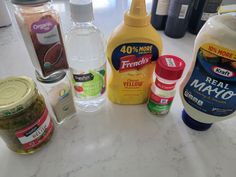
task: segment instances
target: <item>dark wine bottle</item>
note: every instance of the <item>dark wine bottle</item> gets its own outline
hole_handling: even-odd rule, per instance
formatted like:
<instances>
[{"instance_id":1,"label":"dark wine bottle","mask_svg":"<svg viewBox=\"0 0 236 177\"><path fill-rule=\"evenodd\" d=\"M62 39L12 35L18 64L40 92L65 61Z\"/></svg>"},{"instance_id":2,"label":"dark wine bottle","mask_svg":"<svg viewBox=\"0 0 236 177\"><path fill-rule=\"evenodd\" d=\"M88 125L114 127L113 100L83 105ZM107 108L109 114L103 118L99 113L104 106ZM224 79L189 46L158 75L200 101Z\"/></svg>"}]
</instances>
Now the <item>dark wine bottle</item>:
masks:
<instances>
[{"instance_id":1,"label":"dark wine bottle","mask_svg":"<svg viewBox=\"0 0 236 177\"><path fill-rule=\"evenodd\" d=\"M194 3L194 0L170 0L170 2L168 12L168 17L166 22L165 33L168 36L174 38L180 38L184 36L187 30L188 25L190 17Z\"/></svg>"},{"instance_id":2,"label":"dark wine bottle","mask_svg":"<svg viewBox=\"0 0 236 177\"><path fill-rule=\"evenodd\" d=\"M188 31L194 34L197 34L202 27L209 18L217 14L217 11L222 2L222 0L195 0L195 2L191 17L190 16L190 21L188 29L190 30Z\"/></svg>"},{"instance_id":3,"label":"dark wine bottle","mask_svg":"<svg viewBox=\"0 0 236 177\"><path fill-rule=\"evenodd\" d=\"M151 15L151 23L154 28L158 30L164 30L165 28L168 12L169 2L169 0L153 0Z\"/></svg>"}]
</instances>

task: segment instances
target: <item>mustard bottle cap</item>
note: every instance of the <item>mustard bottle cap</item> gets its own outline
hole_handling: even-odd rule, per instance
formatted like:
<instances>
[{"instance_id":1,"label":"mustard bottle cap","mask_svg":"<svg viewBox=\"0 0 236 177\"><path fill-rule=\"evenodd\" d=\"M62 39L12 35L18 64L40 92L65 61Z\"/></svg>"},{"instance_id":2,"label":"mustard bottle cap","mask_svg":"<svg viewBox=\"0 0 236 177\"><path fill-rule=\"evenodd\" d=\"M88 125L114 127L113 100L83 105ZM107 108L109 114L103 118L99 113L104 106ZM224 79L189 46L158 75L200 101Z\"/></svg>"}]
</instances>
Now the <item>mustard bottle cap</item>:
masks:
<instances>
[{"instance_id":1,"label":"mustard bottle cap","mask_svg":"<svg viewBox=\"0 0 236 177\"><path fill-rule=\"evenodd\" d=\"M150 24L150 17L147 13L146 9L146 5L145 0L132 0L131 6L129 11L126 12L124 18L124 23L130 26L140 27L142 26L146 26Z\"/></svg>"}]
</instances>

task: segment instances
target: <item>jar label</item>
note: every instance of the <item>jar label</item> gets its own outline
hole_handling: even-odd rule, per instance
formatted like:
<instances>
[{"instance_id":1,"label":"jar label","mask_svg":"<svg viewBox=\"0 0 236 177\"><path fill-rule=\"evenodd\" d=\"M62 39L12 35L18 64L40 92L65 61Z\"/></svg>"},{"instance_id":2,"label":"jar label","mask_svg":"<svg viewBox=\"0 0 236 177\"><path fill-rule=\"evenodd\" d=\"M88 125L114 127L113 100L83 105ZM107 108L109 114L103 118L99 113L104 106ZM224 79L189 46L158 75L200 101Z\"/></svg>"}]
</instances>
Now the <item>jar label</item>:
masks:
<instances>
[{"instance_id":1,"label":"jar label","mask_svg":"<svg viewBox=\"0 0 236 177\"><path fill-rule=\"evenodd\" d=\"M51 88L51 89L49 92L49 97L58 123L61 123L64 119L69 117L76 113L76 109L74 103L72 89L70 85L70 84L65 83L61 83Z\"/></svg>"},{"instance_id":2,"label":"jar label","mask_svg":"<svg viewBox=\"0 0 236 177\"><path fill-rule=\"evenodd\" d=\"M150 98L151 100L158 104L163 105L167 105L171 103L172 103L172 102L174 98L175 97L171 97L167 98L163 97L157 95L152 92L151 91Z\"/></svg>"},{"instance_id":3,"label":"jar label","mask_svg":"<svg viewBox=\"0 0 236 177\"><path fill-rule=\"evenodd\" d=\"M37 38L39 43L44 45L53 44L59 42L60 42L59 34L58 31L56 22L51 20L43 19L32 24L31 28L32 32L36 33Z\"/></svg>"},{"instance_id":4,"label":"jar label","mask_svg":"<svg viewBox=\"0 0 236 177\"><path fill-rule=\"evenodd\" d=\"M158 114L164 114L168 113L169 110L172 104L174 97L164 98L166 97L159 96L155 94L152 92L151 91L150 98L147 105L149 110L153 113Z\"/></svg>"},{"instance_id":5,"label":"jar label","mask_svg":"<svg viewBox=\"0 0 236 177\"><path fill-rule=\"evenodd\" d=\"M208 43L201 46L198 52L194 70L188 82L184 88L183 93L184 98L187 103L194 108L206 114L214 116L222 117L230 115L234 113L236 109L235 104L236 106L236 51L213 44Z\"/></svg>"},{"instance_id":6,"label":"jar label","mask_svg":"<svg viewBox=\"0 0 236 177\"><path fill-rule=\"evenodd\" d=\"M29 23L31 32L30 32L32 43L26 43L28 49L32 49L30 45L34 44L33 45L35 52L38 61L33 61L33 65L34 64L38 62L40 66L42 72L45 77L59 70L66 69L68 69L68 65L67 61L64 47L59 23L52 16L48 15L40 18L39 20L30 24ZM29 51L32 55L33 56L32 52L34 51ZM31 60L35 59L34 56Z\"/></svg>"},{"instance_id":7,"label":"jar label","mask_svg":"<svg viewBox=\"0 0 236 177\"><path fill-rule=\"evenodd\" d=\"M162 82L157 79L156 78L155 84L157 87L163 90L173 90L175 87L176 83L172 84L167 84Z\"/></svg>"},{"instance_id":8,"label":"jar label","mask_svg":"<svg viewBox=\"0 0 236 177\"><path fill-rule=\"evenodd\" d=\"M16 136L24 147L25 150L27 150L35 147L46 141L53 129L53 123L48 113L48 111L46 108L43 114L40 119L39 118L36 122L29 126L21 130L16 131Z\"/></svg>"},{"instance_id":9,"label":"jar label","mask_svg":"<svg viewBox=\"0 0 236 177\"><path fill-rule=\"evenodd\" d=\"M82 98L86 98L99 96L105 93L106 87L106 64L99 68L94 70L92 70L88 71L90 72L80 71L79 72L73 69L72 68L73 79L72 77L72 82L74 86L75 92L77 97Z\"/></svg>"}]
</instances>

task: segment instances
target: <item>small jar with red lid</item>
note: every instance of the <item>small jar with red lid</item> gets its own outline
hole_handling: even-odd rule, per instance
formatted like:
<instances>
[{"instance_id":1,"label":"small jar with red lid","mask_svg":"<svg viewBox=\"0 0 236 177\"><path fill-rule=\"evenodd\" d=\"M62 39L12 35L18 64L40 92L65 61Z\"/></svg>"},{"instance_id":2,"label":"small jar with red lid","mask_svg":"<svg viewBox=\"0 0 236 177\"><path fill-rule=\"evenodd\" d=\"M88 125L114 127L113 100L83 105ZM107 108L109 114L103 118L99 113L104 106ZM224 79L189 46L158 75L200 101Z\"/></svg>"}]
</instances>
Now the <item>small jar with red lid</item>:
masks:
<instances>
[{"instance_id":1,"label":"small jar with red lid","mask_svg":"<svg viewBox=\"0 0 236 177\"><path fill-rule=\"evenodd\" d=\"M149 99L147 106L150 112L154 114L160 115L167 114L169 111L173 101L175 94L175 87L177 82L181 77L183 73L185 67L185 63L181 58L171 55L163 55L157 60L155 72L156 78L155 83L152 84L151 91Z\"/></svg>"}]
</instances>

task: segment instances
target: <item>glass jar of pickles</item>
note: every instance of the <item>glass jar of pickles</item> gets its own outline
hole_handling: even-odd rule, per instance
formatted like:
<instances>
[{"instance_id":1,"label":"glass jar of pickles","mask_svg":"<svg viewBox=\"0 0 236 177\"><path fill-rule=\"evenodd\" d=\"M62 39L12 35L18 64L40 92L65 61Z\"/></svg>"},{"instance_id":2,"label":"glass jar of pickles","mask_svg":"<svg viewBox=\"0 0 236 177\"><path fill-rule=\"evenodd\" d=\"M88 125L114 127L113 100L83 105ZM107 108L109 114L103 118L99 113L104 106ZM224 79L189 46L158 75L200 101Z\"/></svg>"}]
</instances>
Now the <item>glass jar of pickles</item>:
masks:
<instances>
[{"instance_id":1,"label":"glass jar of pickles","mask_svg":"<svg viewBox=\"0 0 236 177\"><path fill-rule=\"evenodd\" d=\"M17 153L22 154L26 154L33 153L47 143L50 139L52 135L54 128L52 120L49 115L48 111L45 104L43 96L37 90L35 82L30 78L22 76L23 77L9 77L0 81L0 137L4 140L8 147L8 148Z\"/></svg>"}]
</instances>

